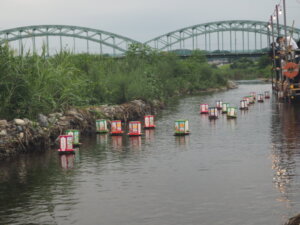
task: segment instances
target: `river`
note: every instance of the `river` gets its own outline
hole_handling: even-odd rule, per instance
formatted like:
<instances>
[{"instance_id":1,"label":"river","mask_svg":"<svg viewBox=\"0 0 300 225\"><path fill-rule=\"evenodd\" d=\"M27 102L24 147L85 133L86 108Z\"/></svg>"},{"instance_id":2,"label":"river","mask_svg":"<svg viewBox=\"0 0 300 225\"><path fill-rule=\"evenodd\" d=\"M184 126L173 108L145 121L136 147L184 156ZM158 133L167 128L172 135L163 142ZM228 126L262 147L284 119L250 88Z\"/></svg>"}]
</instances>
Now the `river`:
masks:
<instances>
[{"instance_id":1,"label":"river","mask_svg":"<svg viewBox=\"0 0 300 225\"><path fill-rule=\"evenodd\" d=\"M145 136L132 138L126 137L112 137L108 135L98 135L86 137L81 140L82 145L75 155L59 156L55 150L43 151L37 153L21 155L14 159L0 162L0 224L51 224L156 225L225 225L254 225L261 224L279 225L300 211L300 153L300 107L277 102L274 97L262 103L256 103L246 112L238 112L238 118L229 120L224 115L214 121L209 121L207 117L199 114L199 103L215 104L216 99L238 106L242 96L248 95L252 91L258 92L271 91L271 84L251 84L240 84L238 89L222 92L184 97L171 104L156 117L157 129L145 131ZM174 121L178 119L189 119L191 135L183 137L173 137Z\"/></svg>"}]
</instances>

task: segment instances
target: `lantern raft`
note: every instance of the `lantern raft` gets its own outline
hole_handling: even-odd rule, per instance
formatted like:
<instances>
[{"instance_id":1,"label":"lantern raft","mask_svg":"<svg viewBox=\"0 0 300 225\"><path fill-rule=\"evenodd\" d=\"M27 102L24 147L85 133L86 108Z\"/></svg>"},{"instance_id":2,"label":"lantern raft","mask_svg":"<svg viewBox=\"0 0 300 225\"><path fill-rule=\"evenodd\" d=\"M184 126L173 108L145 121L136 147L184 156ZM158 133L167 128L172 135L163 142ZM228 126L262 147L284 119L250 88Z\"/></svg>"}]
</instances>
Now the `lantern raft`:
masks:
<instances>
[{"instance_id":1,"label":"lantern raft","mask_svg":"<svg viewBox=\"0 0 300 225\"><path fill-rule=\"evenodd\" d=\"M110 134L116 136L121 135L125 132L122 131L122 125L121 120L114 120L116 121L112 121L111 124L111 130Z\"/></svg>"},{"instance_id":2,"label":"lantern raft","mask_svg":"<svg viewBox=\"0 0 300 225\"><path fill-rule=\"evenodd\" d=\"M248 110L248 107L247 100L241 100L240 103L240 110Z\"/></svg>"},{"instance_id":3,"label":"lantern raft","mask_svg":"<svg viewBox=\"0 0 300 225\"><path fill-rule=\"evenodd\" d=\"M250 94L253 98L254 102L256 99L256 92L250 92Z\"/></svg>"},{"instance_id":4,"label":"lantern raft","mask_svg":"<svg viewBox=\"0 0 300 225\"><path fill-rule=\"evenodd\" d=\"M75 153L75 149L73 147L73 136L71 135L60 135L59 137L59 141L60 149L59 147L58 152L62 154L67 153Z\"/></svg>"},{"instance_id":5,"label":"lantern raft","mask_svg":"<svg viewBox=\"0 0 300 225\"><path fill-rule=\"evenodd\" d=\"M257 99L257 101L261 103L265 101L264 100L263 94L258 94Z\"/></svg>"},{"instance_id":6,"label":"lantern raft","mask_svg":"<svg viewBox=\"0 0 300 225\"><path fill-rule=\"evenodd\" d=\"M222 110L222 103L223 105L222 100L221 102L220 100L216 102L216 107L218 110Z\"/></svg>"},{"instance_id":7,"label":"lantern raft","mask_svg":"<svg viewBox=\"0 0 300 225\"><path fill-rule=\"evenodd\" d=\"M81 143L79 141L80 134L79 130L73 129L68 129L70 130L66 130L65 134L68 135L72 135L73 139L73 146L79 146Z\"/></svg>"},{"instance_id":8,"label":"lantern raft","mask_svg":"<svg viewBox=\"0 0 300 225\"><path fill-rule=\"evenodd\" d=\"M107 126L107 121L104 119L98 119L100 120L96 120L96 132L99 133L107 133L109 132Z\"/></svg>"},{"instance_id":9,"label":"lantern raft","mask_svg":"<svg viewBox=\"0 0 300 225\"><path fill-rule=\"evenodd\" d=\"M269 99L270 97L270 92L269 91L265 91L264 93L265 95L265 99Z\"/></svg>"},{"instance_id":10,"label":"lantern raft","mask_svg":"<svg viewBox=\"0 0 300 225\"><path fill-rule=\"evenodd\" d=\"M222 114L226 114L229 106L229 103L223 103L222 106Z\"/></svg>"},{"instance_id":11,"label":"lantern raft","mask_svg":"<svg viewBox=\"0 0 300 225\"><path fill-rule=\"evenodd\" d=\"M139 121L133 121L129 122L129 131L128 135L131 136L140 136L142 135L141 128L141 122Z\"/></svg>"},{"instance_id":12,"label":"lantern raft","mask_svg":"<svg viewBox=\"0 0 300 225\"><path fill-rule=\"evenodd\" d=\"M175 123L175 132L174 134L175 136L188 135L190 134L189 127L189 125L188 120L176 120Z\"/></svg>"},{"instance_id":13,"label":"lantern raft","mask_svg":"<svg viewBox=\"0 0 300 225\"><path fill-rule=\"evenodd\" d=\"M209 119L218 119L218 116L219 112L218 114L218 109L215 107L210 107L209 110Z\"/></svg>"},{"instance_id":14,"label":"lantern raft","mask_svg":"<svg viewBox=\"0 0 300 225\"><path fill-rule=\"evenodd\" d=\"M237 118L237 108L235 107L229 107L227 113L227 118L230 119L232 118L233 119Z\"/></svg>"},{"instance_id":15,"label":"lantern raft","mask_svg":"<svg viewBox=\"0 0 300 225\"><path fill-rule=\"evenodd\" d=\"M144 128L147 129L153 129L157 126L154 124L154 116L152 115L148 115L144 117L144 125L145 123Z\"/></svg>"},{"instance_id":16,"label":"lantern raft","mask_svg":"<svg viewBox=\"0 0 300 225\"><path fill-rule=\"evenodd\" d=\"M209 104L200 104L200 114L208 114L208 107L209 109L208 105Z\"/></svg>"}]
</instances>

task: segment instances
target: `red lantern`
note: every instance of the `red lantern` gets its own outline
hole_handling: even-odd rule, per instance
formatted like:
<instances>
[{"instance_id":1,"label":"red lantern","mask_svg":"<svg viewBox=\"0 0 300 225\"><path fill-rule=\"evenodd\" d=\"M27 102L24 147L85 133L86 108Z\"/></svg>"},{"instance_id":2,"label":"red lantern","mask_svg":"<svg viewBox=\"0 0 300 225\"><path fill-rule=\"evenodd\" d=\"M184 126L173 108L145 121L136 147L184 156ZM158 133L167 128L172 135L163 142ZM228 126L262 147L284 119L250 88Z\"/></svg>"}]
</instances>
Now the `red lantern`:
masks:
<instances>
[{"instance_id":1,"label":"red lantern","mask_svg":"<svg viewBox=\"0 0 300 225\"><path fill-rule=\"evenodd\" d=\"M116 121L112 121L111 124L111 130L110 134L113 135L122 135L123 133L122 129L122 125L121 120L114 120Z\"/></svg>"},{"instance_id":2,"label":"red lantern","mask_svg":"<svg viewBox=\"0 0 300 225\"><path fill-rule=\"evenodd\" d=\"M264 94L258 94L257 99L258 102L264 102L263 95Z\"/></svg>"},{"instance_id":3,"label":"red lantern","mask_svg":"<svg viewBox=\"0 0 300 225\"><path fill-rule=\"evenodd\" d=\"M208 114L208 104L200 104L200 113L203 114Z\"/></svg>"},{"instance_id":4,"label":"red lantern","mask_svg":"<svg viewBox=\"0 0 300 225\"><path fill-rule=\"evenodd\" d=\"M148 115L144 117L144 121L145 125L144 128L147 129L152 129L156 127L154 123L154 116L152 115Z\"/></svg>"},{"instance_id":5,"label":"red lantern","mask_svg":"<svg viewBox=\"0 0 300 225\"><path fill-rule=\"evenodd\" d=\"M60 148L58 150L59 153L66 153L71 152L72 154L75 150L73 148L73 136L71 135L60 135L59 138Z\"/></svg>"},{"instance_id":6,"label":"red lantern","mask_svg":"<svg viewBox=\"0 0 300 225\"><path fill-rule=\"evenodd\" d=\"M141 122L139 121L133 121L129 122L129 131L128 135L131 136L140 136L142 135L141 130Z\"/></svg>"}]
</instances>

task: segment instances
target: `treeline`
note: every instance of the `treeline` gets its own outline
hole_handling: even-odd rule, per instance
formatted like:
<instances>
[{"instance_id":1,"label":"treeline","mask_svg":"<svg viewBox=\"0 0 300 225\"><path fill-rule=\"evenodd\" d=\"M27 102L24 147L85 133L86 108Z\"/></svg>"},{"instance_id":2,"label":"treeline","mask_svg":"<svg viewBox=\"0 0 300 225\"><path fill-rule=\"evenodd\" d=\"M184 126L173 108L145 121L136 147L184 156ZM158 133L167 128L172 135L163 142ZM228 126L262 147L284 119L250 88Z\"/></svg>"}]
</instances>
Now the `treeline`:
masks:
<instances>
[{"instance_id":1,"label":"treeline","mask_svg":"<svg viewBox=\"0 0 300 225\"><path fill-rule=\"evenodd\" d=\"M143 45L132 45L126 55L120 58L84 54L76 55L66 52L47 58L45 52L40 55L25 54L21 56L15 56L12 50L7 46L0 47L0 118L11 119L17 117L34 119L38 113L47 113L62 111L71 106L81 106L105 104L117 104L136 99L150 101L155 99L163 101L173 96L226 85L227 79L223 70L210 66L206 59L200 51L194 51L188 59L182 60L173 53L156 52Z\"/></svg>"},{"instance_id":2,"label":"treeline","mask_svg":"<svg viewBox=\"0 0 300 225\"><path fill-rule=\"evenodd\" d=\"M272 63L271 58L267 55L263 56L262 55L259 59L255 60L247 58L242 58L234 60L229 64L227 64L221 67L220 68L229 80L230 79L234 80L249 79L266 78L270 78L272 69Z\"/></svg>"}]
</instances>

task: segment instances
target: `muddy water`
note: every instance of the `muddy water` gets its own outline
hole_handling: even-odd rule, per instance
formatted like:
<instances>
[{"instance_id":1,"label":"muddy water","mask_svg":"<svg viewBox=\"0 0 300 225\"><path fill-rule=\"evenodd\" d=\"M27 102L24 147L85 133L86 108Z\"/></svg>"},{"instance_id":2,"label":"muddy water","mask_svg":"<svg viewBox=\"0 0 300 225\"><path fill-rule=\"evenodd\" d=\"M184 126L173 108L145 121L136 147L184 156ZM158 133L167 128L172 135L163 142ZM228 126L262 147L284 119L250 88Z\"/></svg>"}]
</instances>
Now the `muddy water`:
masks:
<instances>
[{"instance_id":1,"label":"muddy water","mask_svg":"<svg viewBox=\"0 0 300 225\"><path fill-rule=\"evenodd\" d=\"M279 103L272 99L254 105L246 112L238 112L237 120L228 120L224 115L215 121L209 121L207 116L199 116L199 103L207 103L211 104L220 99L233 105L238 105L240 98L252 91L260 92L271 89L269 84L241 84L238 89L225 92L182 98L157 115L157 129L148 131L141 137L133 138L101 135L84 138L82 145L75 155L63 156L59 157L54 150L41 153L20 156L14 161L0 161L0 224L53 224L156 225L160 224L167 225L189 225L206 224L222 225L227 224L234 225L281 224L287 219L300 211L300 107ZM175 119L188 119L190 123L191 135L184 137L173 137L173 128Z\"/></svg>"}]
</instances>

